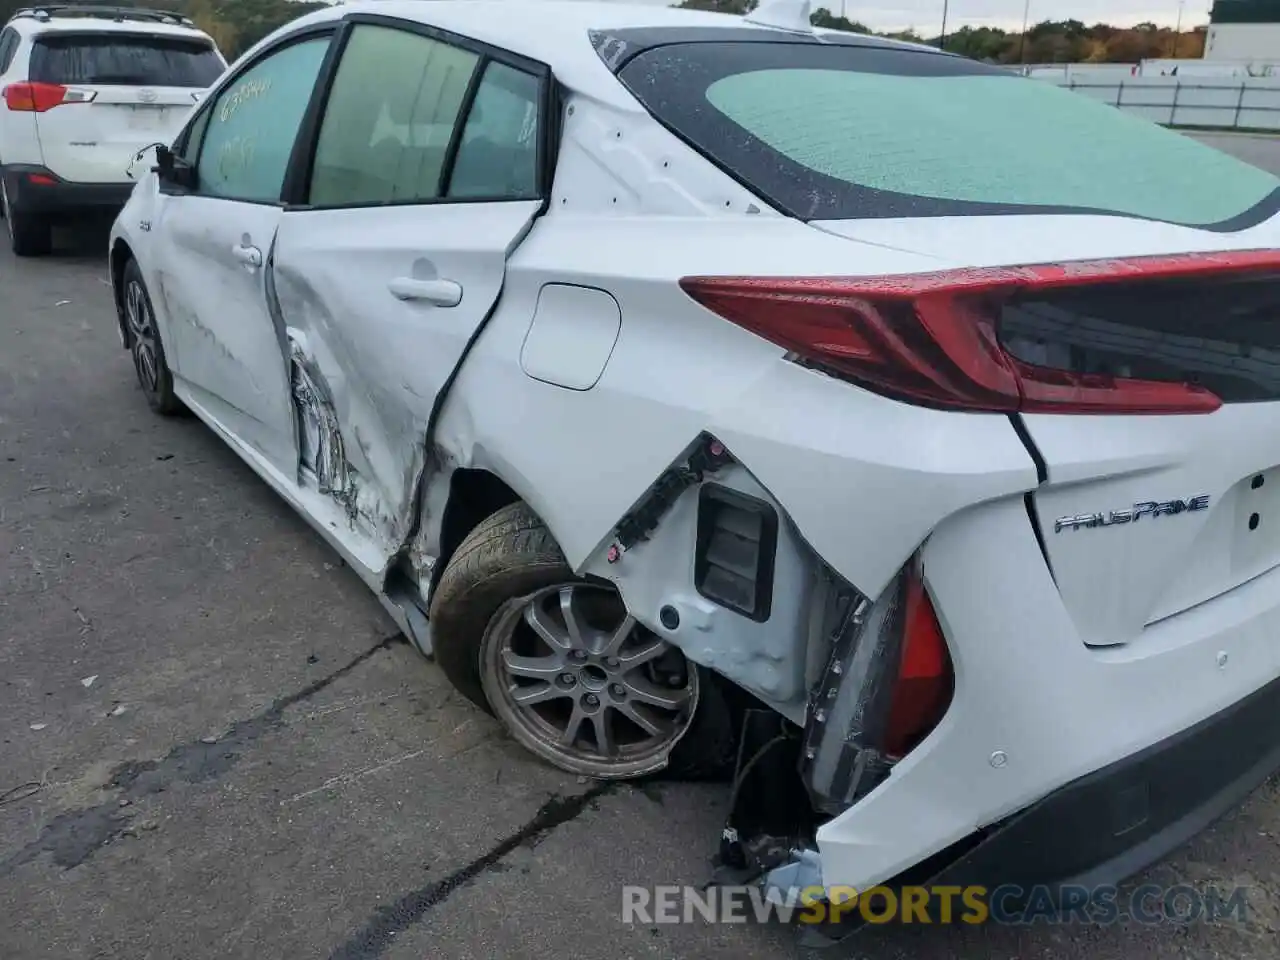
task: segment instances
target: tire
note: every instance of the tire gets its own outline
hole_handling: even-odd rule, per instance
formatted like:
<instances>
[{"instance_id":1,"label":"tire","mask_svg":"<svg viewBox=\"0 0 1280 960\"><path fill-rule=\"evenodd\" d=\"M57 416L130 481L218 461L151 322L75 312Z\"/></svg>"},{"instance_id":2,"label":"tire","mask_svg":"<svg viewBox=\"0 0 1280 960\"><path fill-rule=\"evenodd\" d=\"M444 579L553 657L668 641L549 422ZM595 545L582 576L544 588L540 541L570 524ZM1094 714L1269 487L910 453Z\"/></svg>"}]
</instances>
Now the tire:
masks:
<instances>
[{"instance_id":1,"label":"tire","mask_svg":"<svg viewBox=\"0 0 1280 960\"><path fill-rule=\"evenodd\" d=\"M4 187L2 174L0 174L0 212L5 220L11 248L16 256L29 257L48 255L52 250L52 231L50 223L46 220L40 220L30 214L10 207L7 191Z\"/></svg>"},{"instance_id":2,"label":"tire","mask_svg":"<svg viewBox=\"0 0 1280 960\"><path fill-rule=\"evenodd\" d=\"M613 591L613 587L575 577L549 530L524 503L506 506L478 524L453 554L432 597L430 613L434 658L454 687L476 705L496 716L516 739L542 759L565 770L602 779L629 779L655 774L677 779L718 779L730 775L736 757L737 729L720 677L685 660L686 668L697 675L690 678L690 687L696 691L696 707L681 736L670 749L665 763L607 765L552 753L534 741L504 699L495 704L486 689L485 675L490 678L489 691L499 691L492 669L484 671L482 665L492 653L494 631L503 619L520 618L521 603L541 592L580 588L590 591Z\"/></svg>"},{"instance_id":3,"label":"tire","mask_svg":"<svg viewBox=\"0 0 1280 960\"><path fill-rule=\"evenodd\" d=\"M156 414L167 417L181 414L186 409L174 394L173 381L156 321L151 299L136 261L130 257L124 268L122 278L122 290L126 327L126 341L132 357L136 376L149 406Z\"/></svg>"}]
</instances>

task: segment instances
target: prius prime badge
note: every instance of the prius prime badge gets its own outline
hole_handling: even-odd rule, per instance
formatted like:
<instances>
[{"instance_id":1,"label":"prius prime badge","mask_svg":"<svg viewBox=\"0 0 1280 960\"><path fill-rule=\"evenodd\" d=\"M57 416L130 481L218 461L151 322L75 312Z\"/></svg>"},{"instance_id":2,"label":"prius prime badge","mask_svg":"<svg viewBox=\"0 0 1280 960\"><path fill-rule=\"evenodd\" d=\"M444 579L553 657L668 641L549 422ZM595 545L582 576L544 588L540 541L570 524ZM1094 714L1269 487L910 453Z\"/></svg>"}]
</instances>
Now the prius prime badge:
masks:
<instances>
[{"instance_id":1,"label":"prius prime badge","mask_svg":"<svg viewBox=\"0 0 1280 960\"><path fill-rule=\"evenodd\" d=\"M1086 529L1116 525L1138 521L1144 517L1169 516L1208 509L1210 499L1210 495L1199 495L1185 500L1181 499L1159 502L1151 501L1135 503L1132 508L1101 513L1085 514L1060 518L1055 521L1055 534L1070 529Z\"/></svg>"}]
</instances>

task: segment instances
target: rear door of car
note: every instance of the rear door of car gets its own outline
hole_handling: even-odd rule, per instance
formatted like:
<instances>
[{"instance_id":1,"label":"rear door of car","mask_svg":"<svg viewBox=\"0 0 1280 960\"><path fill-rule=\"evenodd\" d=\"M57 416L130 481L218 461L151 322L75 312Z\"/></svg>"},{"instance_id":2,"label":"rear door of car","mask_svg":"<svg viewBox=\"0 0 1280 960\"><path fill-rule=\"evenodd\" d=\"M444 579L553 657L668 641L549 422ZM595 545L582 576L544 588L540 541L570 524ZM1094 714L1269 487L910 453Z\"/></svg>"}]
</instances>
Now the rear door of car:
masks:
<instances>
[{"instance_id":1,"label":"rear door of car","mask_svg":"<svg viewBox=\"0 0 1280 960\"><path fill-rule=\"evenodd\" d=\"M379 544L393 548L404 535L433 409L468 346L491 313L504 283L507 259L544 206L549 179L546 167L551 78L547 66L420 25L378 16L351 14L345 46L315 133L315 151L280 222L271 276L295 367L303 431L303 466L336 494L359 494L361 510Z\"/></svg>"},{"instance_id":2,"label":"rear door of car","mask_svg":"<svg viewBox=\"0 0 1280 960\"><path fill-rule=\"evenodd\" d=\"M125 181L131 158L140 150L157 142L171 142L192 110L200 93L214 82L226 68L221 56L209 41L194 35L87 29L47 31L36 38L31 53L28 80L43 87L38 97L37 127L45 166L59 177L70 182L105 183Z\"/></svg>"}]
</instances>

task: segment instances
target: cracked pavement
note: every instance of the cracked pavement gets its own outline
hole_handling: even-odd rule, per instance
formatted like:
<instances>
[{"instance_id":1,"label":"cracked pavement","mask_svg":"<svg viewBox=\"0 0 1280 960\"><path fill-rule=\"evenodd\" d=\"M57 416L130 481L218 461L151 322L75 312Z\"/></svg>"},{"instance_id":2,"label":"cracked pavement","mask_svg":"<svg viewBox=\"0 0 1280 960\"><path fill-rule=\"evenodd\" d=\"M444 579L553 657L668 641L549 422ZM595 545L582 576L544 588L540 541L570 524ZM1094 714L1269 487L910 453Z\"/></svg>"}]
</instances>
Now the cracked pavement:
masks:
<instances>
[{"instance_id":1,"label":"cracked pavement","mask_svg":"<svg viewBox=\"0 0 1280 960\"><path fill-rule=\"evenodd\" d=\"M624 925L620 919L622 884L701 883L716 844L727 792L717 785L596 786L535 763L400 639L376 602L330 550L197 420L162 420L149 414L116 338L105 277L104 230L84 230L48 260L21 262L0 251L0 960L201 960L205 958L594 958L598 956L770 960L803 956L788 930L752 925ZM889 958L1271 958L1280 928L1280 792L1274 783L1144 878L1148 882L1242 884L1255 888L1249 925L1173 927L870 930L829 955ZM1280 140L1209 138L1280 173Z\"/></svg>"}]
</instances>

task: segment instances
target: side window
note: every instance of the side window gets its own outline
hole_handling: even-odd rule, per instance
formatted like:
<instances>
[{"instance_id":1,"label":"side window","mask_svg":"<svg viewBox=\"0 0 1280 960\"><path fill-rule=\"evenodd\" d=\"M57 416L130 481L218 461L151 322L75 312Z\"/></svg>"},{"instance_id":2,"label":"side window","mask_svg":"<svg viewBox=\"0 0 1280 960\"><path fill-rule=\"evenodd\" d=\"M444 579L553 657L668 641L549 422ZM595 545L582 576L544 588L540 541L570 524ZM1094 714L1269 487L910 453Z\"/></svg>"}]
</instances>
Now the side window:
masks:
<instances>
[{"instance_id":1,"label":"side window","mask_svg":"<svg viewBox=\"0 0 1280 960\"><path fill-rule=\"evenodd\" d=\"M199 194L255 202L278 202L294 142L331 38L327 36L297 42L268 55L223 89L208 111L208 121L199 121L192 134L203 133L202 144L193 135L192 144L198 144L197 189Z\"/></svg>"},{"instance_id":2,"label":"side window","mask_svg":"<svg viewBox=\"0 0 1280 960\"><path fill-rule=\"evenodd\" d=\"M477 55L416 33L362 23L353 29L336 73L317 139L308 200L315 207L431 200L440 196L440 180L451 136L470 80L480 59Z\"/></svg>"},{"instance_id":3,"label":"side window","mask_svg":"<svg viewBox=\"0 0 1280 960\"><path fill-rule=\"evenodd\" d=\"M464 127L447 194L455 198L528 199L538 196L537 165L539 82L537 77L492 60L487 66Z\"/></svg>"},{"instance_id":4,"label":"side window","mask_svg":"<svg viewBox=\"0 0 1280 960\"><path fill-rule=\"evenodd\" d=\"M6 73L11 64L19 42L19 38L15 30L7 28L0 33L0 75Z\"/></svg>"}]
</instances>

